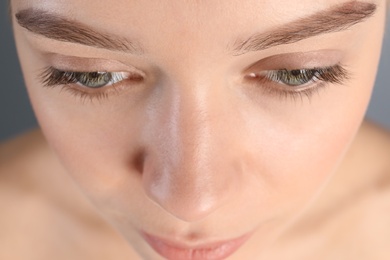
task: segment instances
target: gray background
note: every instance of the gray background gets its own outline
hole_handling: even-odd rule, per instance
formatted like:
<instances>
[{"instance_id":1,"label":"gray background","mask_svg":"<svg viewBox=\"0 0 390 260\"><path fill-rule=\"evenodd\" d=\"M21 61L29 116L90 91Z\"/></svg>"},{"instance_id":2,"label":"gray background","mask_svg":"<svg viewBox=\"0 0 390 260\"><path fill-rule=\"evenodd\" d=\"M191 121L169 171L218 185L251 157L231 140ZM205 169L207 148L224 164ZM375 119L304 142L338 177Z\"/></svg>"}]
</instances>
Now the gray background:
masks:
<instances>
[{"instance_id":1,"label":"gray background","mask_svg":"<svg viewBox=\"0 0 390 260\"><path fill-rule=\"evenodd\" d=\"M0 0L0 87L0 142L5 139L12 137L36 126L36 122L28 100L18 62L6 6L7 0ZM385 37L384 48L379 70L377 81L371 103L368 110L368 117L390 129L390 77L389 73L390 71L390 17L388 21L387 31Z\"/></svg>"}]
</instances>

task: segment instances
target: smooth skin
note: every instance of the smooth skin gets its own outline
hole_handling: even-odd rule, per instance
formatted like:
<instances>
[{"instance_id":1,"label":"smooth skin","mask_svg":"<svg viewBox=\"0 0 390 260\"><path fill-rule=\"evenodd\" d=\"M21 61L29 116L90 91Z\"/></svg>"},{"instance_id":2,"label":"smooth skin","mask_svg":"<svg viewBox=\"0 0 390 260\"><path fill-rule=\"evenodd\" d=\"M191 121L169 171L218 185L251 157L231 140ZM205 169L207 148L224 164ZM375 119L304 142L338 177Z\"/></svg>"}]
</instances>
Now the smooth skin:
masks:
<instances>
[{"instance_id":1,"label":"smooth skin","mask_svg":"<svg viewBox=\"0 0 390 260\"><path fill-rule=\"evenodd\" d=\"M60 1L29 1L13 0L12 5L13 14L29 8L43 9L126 39L136 39L143 45L144 53L137 55L50 39L36 35L23 28L14 20L15 39L28 92L41 129L4 143L0 149L0 209L5 213L0 215L0 259L162 259L141 237L141 231L192 245L235 238L249 232L253 233L250 239L228 259L389 259L390 231L388 220L390 215L390 133L370 122L362 123L375 80L386 19L386 0L370 1L378 6L375 15L347 30L320 35L296 42L234 56L224 51L234 38L272 30L276 27L348 1L235 1L95 1L78 0ZM282 89L279 83L254 84L243 79L246 74L285 66L284 62L294 63L294 69L310 66L331 66L334 62L344 64L350 76L340 84L331 83L315 92L311 97L287 97L263 88ZM44 87L39 75L48 65L66 70L91 71L135 72L143 76L142 82L123 81L120 88L107 93L107 98L91 100L59 87ZM282 55L284 59L276 59L276 66L266 58ZM297 59L296 53L303 53L302 59ZM325 55L331 49L335 55Z\"/></svg>"}]
</instances>

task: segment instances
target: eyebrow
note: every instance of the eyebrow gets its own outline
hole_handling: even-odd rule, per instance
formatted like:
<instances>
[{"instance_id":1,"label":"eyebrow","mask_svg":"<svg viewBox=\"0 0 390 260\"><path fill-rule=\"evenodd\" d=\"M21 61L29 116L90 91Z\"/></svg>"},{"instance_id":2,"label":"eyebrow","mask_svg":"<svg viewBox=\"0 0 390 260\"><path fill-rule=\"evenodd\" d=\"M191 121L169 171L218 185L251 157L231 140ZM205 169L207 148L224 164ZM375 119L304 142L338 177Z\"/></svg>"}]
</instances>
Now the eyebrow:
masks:
<instances>
[{"instance_id":1,"label":"eyebrow","mask_svg":"<svg viewBox=\"0 0 390 260\"><path fill-rule=\"evenodd\" d=\"M37 9L30 8L21 11L15 14L16 19L19 25L31 32L35 34L59 41L80 44L97 48L101 48L115 51L119 51L131 53L138 55L144 53L144 51L139 43L135 41L131 41L114 35L104 33L89 27L88 26L77 21L71 20L53 13Z\"/></svg>"},{"instance_id":2,"label":"eyebrow","mask_svg":"<svg viewBox=\"0 0 390 260\"><path fill-rule=\"evenodd\" d=\"M255 34L245 40L236 40L233 45L233 55L238 56L253 51L258 51L277 46L294 43L305 39L324 34L343 31L348 29L354 25L362 22L374 15L377 8L376 4L356 1L352 1L337 5L313 14L307 17L300 18L272 30L268 32Z\"/></svg>"},{"instance_id":3,"label":"eyebrow","mask_svg":"<svg viewBox=\"0 0 390 260\"><path fill-rule=\"evenodd\" d=\"M329 8L280 26L268 32L257 33L244 40L236 39L228 48L232 55L236 56L251 52L264 50L272 47L294 43L309 38L323 34L342 31L347 29L356 24L363 22L374 14L377 8L377 4L357 1L350 1ZM101 32L77 21L71 20L56 14L41 10L30 8L18 12L15 15L17 21L20 26L35 34L59 41L80 44L97 48L101 48L116 51L120 51L140 55L144 53L144 50L139 42L127 39L117 36Z\"/></svg>"}]
</instances>

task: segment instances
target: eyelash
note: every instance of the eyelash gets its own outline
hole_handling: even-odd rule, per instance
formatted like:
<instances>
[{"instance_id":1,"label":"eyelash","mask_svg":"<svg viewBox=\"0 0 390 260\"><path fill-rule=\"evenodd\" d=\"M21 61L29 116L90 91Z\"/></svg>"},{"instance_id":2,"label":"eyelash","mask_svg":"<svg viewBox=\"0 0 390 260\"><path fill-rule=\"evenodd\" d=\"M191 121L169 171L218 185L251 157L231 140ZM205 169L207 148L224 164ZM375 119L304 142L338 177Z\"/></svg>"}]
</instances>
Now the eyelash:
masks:
<instances>
[{"instance_id":1,"label":"eyelash","mask_svg":"<svg viewBox=\"0 0 390 260\"><path fill-rule=\"evenodd\" d=\"M257 73L251 73L246 78L252 82L258 87L261 87L267 94L279 96L281 98L291 98L293 99L306 97L309 98L321 88L325 87L328 83L341 84L349 77L347 70L340 64L327 67L307 69L287 70L287 69L264 71ZM128 80L134 83L138 83L143 80L142 76L129 73L117 72L79 72L63 71L52 67L48 67L41 73L40 78L45 87L51 87L62 86L63 90L70 91L71 94L82 99L99 100L107 98L113 93L117 94L125 85L120 83L124 80ZM96 87L89 87L80 83L80 77L87 81L87 74L97 76L106 76L110 78L110 82ZM290 76L298 77L298 80L308 81L303 84L290 85L283 82L293 78ZM301 73L300 77L292 75L295 73ZM273 83L278 86L269 86ZM96 90L104 88L106 90Z\"/></svg>"},{"instance_id":2,"label":"eyelash","mask_svg":"<svg viewBox=\"0 0 390 260\"><path fill-rule=\"evenodd\" d=\"M320 89L325 87L329 84L343 84L345 80L349 79L349 73L342 65L338 64L333 66L323 67L317 67L309 69L303 69L289 70L285 69L265 71L258 73L251 73L247 78L250 82L254 81L255 87L261 87L268 95L275 95L281 98L291 98L293 99L306 97L310 100L313 94L317 93ZM308 81L303 84L291 85L284 83L293 72L297 72L302 73L301 80ZM274 83L279 86L270 86L270 83Z\"/></svg>"},{"instance_id":3,"label":"eyelash","mask_svg":"<svg viewBox=\"0 0 390 260\"><path fill-rule=\"evenodd\" d=\"M54 87L61 86L63 90L69 91L73 95L84 101L88 98L91 102L96 99L100 100L108 98L112 94L116 94L124 88L124 85L120 83L125 80L130 81L134 83L138 83L143 80L142 76L136 74L121 72L77 72L60 70L53 67L48 67L40 74L39 78L45 87ZM109 82L102 85L97 84L97 87L89 87L80 83L80 78L84 78L84 81L91 83L97 83L92 80L88 79L88 75L109 77Z\"/></svg>"}]
</instances>

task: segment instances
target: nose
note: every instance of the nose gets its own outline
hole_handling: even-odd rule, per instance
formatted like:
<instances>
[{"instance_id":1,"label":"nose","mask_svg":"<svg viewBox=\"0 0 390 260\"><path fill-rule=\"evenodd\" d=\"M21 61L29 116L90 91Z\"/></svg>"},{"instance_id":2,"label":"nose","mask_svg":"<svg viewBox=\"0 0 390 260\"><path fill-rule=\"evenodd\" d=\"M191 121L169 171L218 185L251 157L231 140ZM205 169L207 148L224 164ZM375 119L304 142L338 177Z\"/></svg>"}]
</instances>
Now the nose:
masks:
<instances>
[{"instance_id":1,"label":"nose","mask_svg":"<svg viewBox=\"0 0 390 260\"><path fill-rule=\"evenodd\" d=\"M142 179L144 189L148 197L169 213L177 218L189 222L201 220L229 201L237 192L240 181L240 163L235 155L239 152L234 132L235 128L231 119L235 115L228 108L225 98L218 95L217 91L204 93L189 90L178 93L172 93L166 96L149 109L148 120L148 125L145 130L147 143L143 162Z\"/></svg>"}]
</instances>

